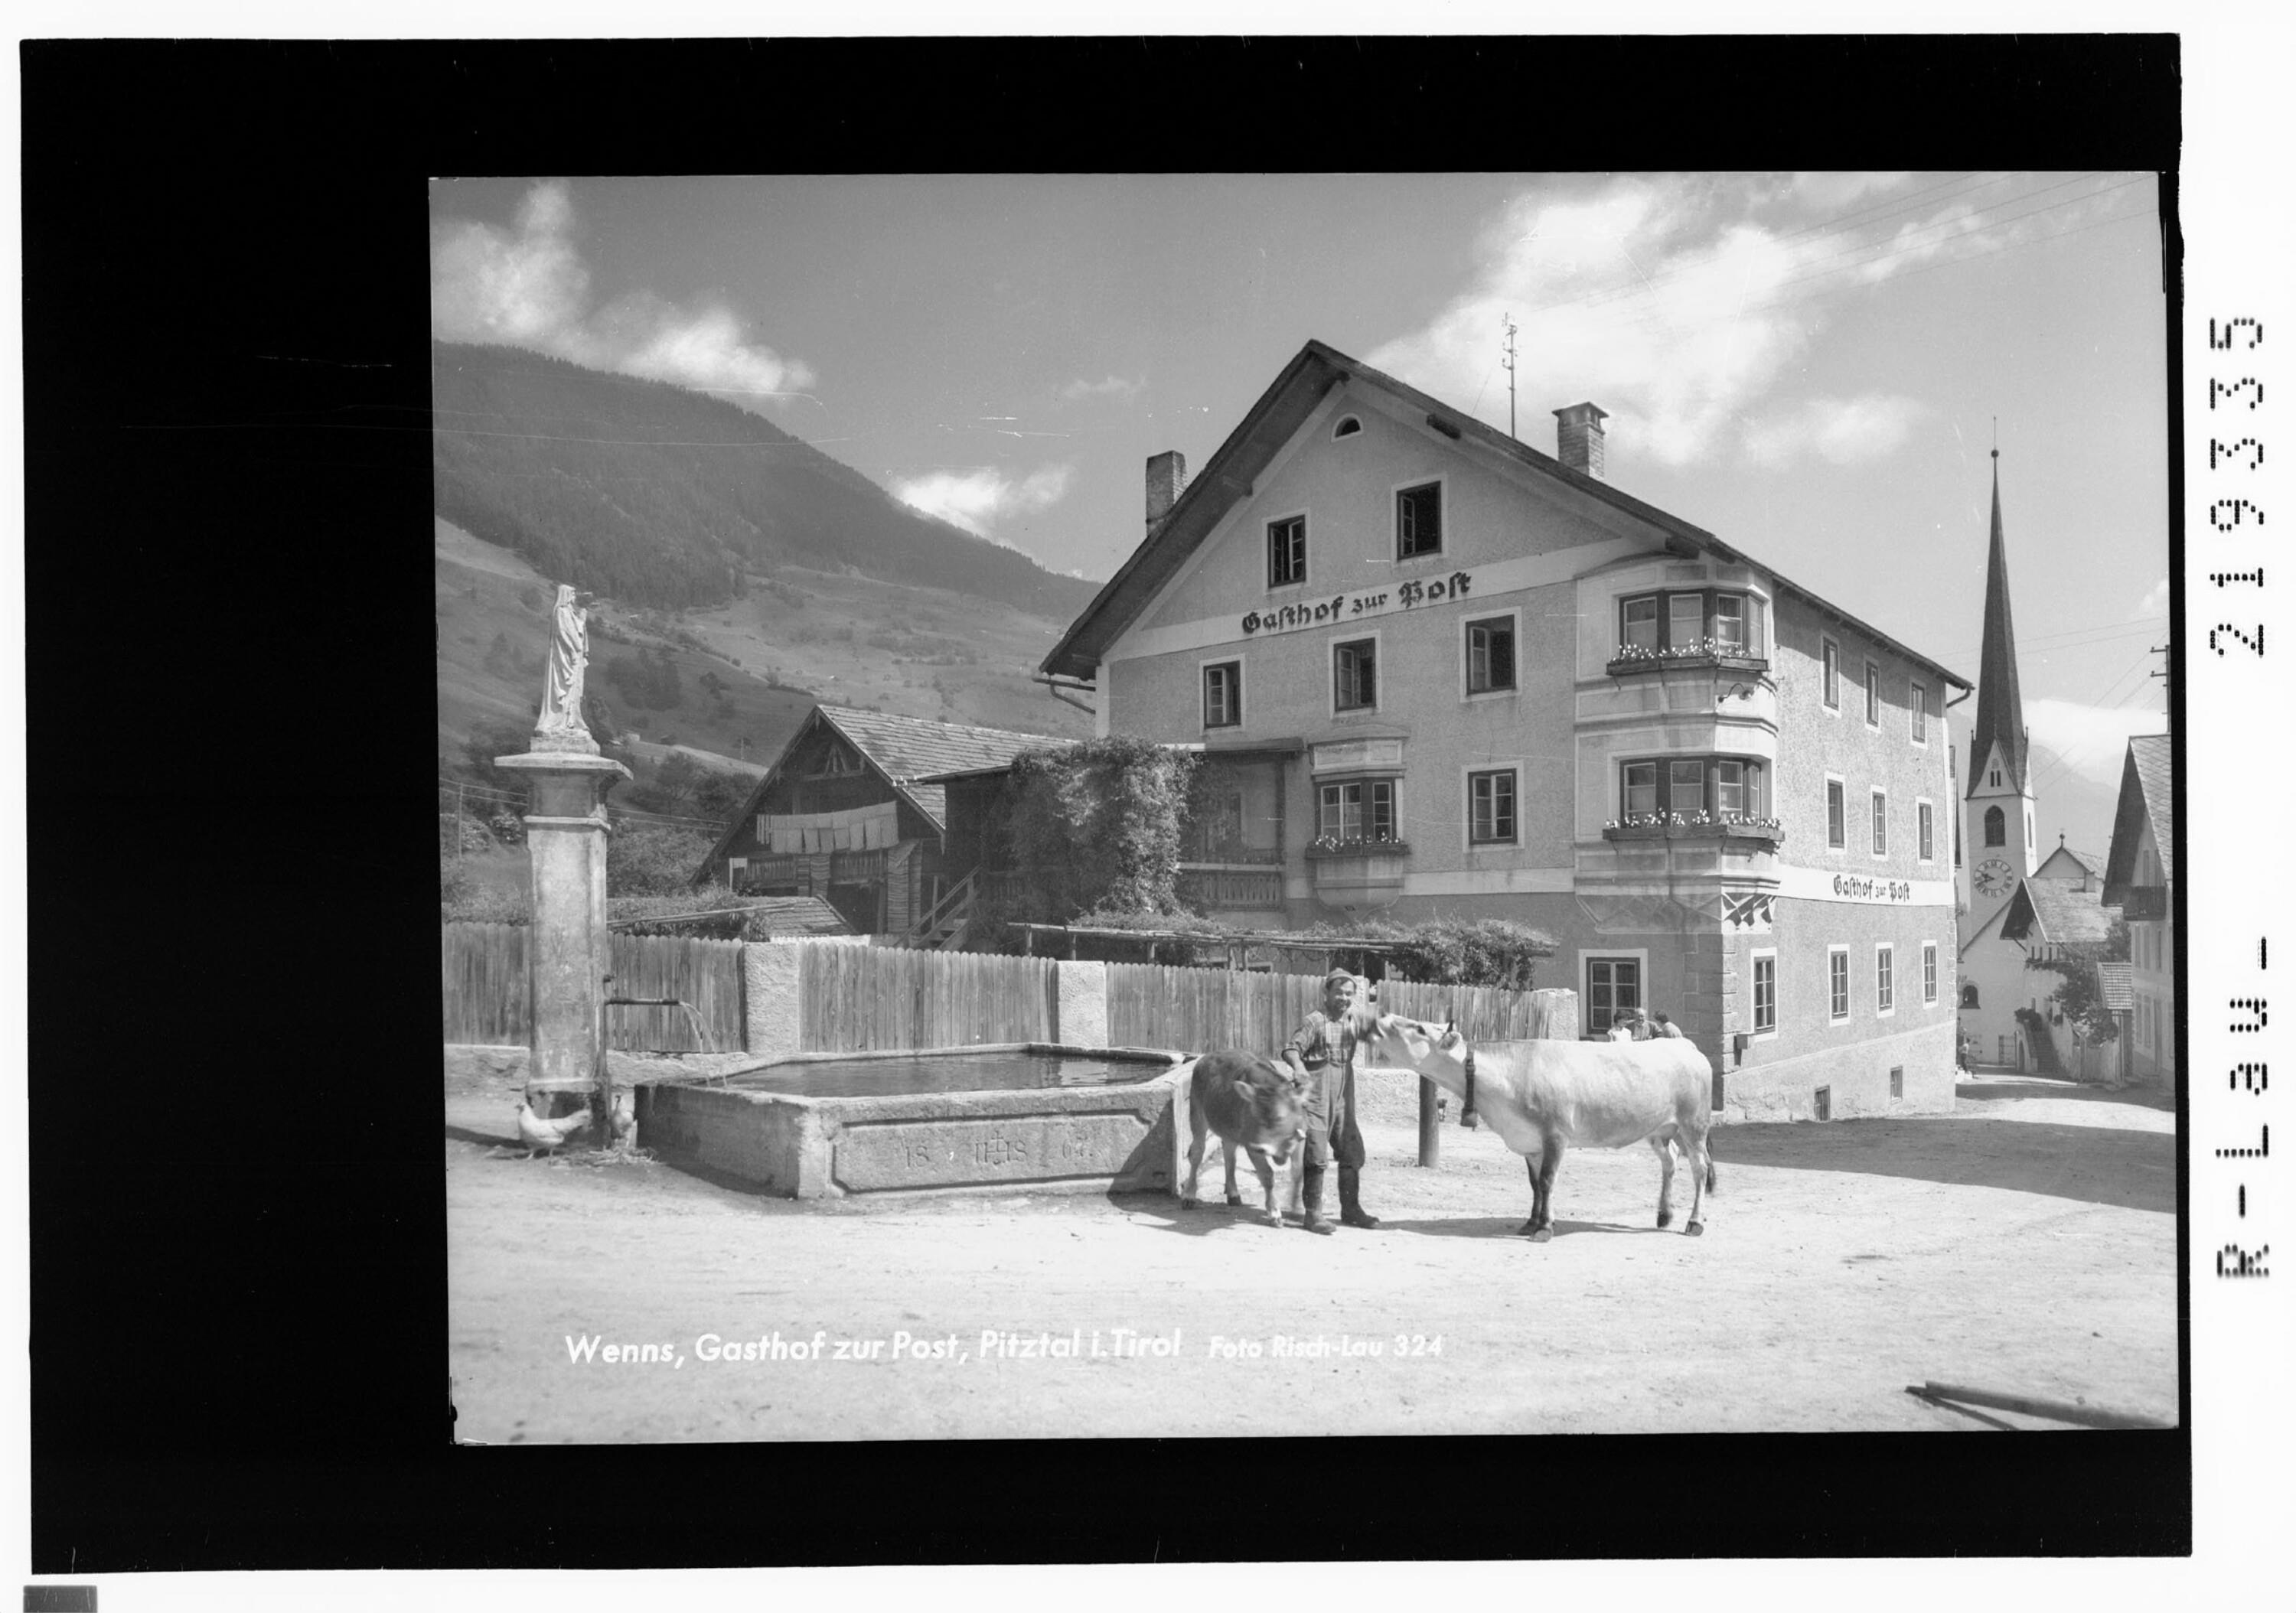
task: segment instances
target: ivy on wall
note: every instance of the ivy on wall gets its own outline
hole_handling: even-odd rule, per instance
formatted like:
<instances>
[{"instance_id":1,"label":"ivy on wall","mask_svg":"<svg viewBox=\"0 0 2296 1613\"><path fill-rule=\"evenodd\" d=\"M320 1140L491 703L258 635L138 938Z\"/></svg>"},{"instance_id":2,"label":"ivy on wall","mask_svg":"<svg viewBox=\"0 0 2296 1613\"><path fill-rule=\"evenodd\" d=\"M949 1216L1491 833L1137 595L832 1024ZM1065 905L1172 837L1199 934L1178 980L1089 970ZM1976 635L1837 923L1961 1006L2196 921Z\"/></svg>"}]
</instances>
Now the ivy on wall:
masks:
<instances>
[{"instance_id":1,"label":"ivy on wall","mask_svg":"<svg viewBox=\"0 0 2296 1613\"><path fill-rule=\"evenodd\" d=\"M999 810L1013 866L1029 872L1032 888L1020 910L996 915L1008 920L1054 922L1087 909L1148 914L1181 913L1176 890L1180 849L1197 756L1130 736L1108 736L1055 749L1025 751L1014 758Z\"/></svg>"}]
</instances>

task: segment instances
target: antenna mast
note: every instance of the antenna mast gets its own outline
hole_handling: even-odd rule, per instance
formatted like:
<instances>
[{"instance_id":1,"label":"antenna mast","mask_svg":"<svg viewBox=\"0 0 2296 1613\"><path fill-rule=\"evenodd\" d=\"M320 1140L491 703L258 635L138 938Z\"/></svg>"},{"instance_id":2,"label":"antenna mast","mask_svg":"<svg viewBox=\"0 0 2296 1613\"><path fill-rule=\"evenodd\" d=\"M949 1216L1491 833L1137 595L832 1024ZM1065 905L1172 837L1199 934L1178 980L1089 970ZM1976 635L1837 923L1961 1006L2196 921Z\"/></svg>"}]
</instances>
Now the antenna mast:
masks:
<instances>
[{"instance_id":1,"label":"antenna mast","mask_svg":"<svg viewBox=\"0 0 2296 1613\"><path fill-rule=\"evenodd\" d=\"M1505 344L1503 364L1509 375L1509 433L1511 439L1516 436L1515 402L1515 378L1516 364L1515 338L1518 328L1509 314L1503 314L1502 319Z\"/></svg>"}]
</instances>

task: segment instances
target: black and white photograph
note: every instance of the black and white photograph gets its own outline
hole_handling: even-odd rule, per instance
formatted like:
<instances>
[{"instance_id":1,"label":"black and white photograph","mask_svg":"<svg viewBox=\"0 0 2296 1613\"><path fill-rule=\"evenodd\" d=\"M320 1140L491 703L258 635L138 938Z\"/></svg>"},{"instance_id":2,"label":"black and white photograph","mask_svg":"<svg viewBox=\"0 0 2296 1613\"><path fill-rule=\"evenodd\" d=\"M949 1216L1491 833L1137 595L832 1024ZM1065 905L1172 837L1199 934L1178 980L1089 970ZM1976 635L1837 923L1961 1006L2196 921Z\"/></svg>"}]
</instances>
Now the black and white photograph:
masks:
<instances>
[{"instance_id":1,"label":"black and white photograph","mask_svg":"<svg viewBox=\"0 0 2296 1613\"><path fill-rule=\"evenodd\" d=\"M458 1438L486 1443L1273 1435L1320 1417L1363 1435L2172 1427L2178 1414L2166 323L2157 173L1943 171L443 179L430 193L450 1339Z\"/></svg>"},{"instance_id":2,"label":"black and white photograph","mask_svg":"<svg viewBox=\"0 0 2296 1613\"><path fill-rule=\"evenodd\" d=\"M1136 1603L1250 1593L1917 1607L2228 1605L2266 1569L2289 1423L2268 974L2290 882L2253 824L2278 797L2274 420L2289 210L2264 184L2270 53L2215 22L2115 13L2092 33L1759 34L1624 9L1548 37L1470 7L1261 32L1250 15L966 20L646 18L358 21L371 37L135 37L103 16L20 43L23 578L20 772L27 1112L0 1154L29 1216L18 1308L29 1485L4 1525L33 1606L491 1605L1024 1595Z\"/></svg>"}]
</instances>

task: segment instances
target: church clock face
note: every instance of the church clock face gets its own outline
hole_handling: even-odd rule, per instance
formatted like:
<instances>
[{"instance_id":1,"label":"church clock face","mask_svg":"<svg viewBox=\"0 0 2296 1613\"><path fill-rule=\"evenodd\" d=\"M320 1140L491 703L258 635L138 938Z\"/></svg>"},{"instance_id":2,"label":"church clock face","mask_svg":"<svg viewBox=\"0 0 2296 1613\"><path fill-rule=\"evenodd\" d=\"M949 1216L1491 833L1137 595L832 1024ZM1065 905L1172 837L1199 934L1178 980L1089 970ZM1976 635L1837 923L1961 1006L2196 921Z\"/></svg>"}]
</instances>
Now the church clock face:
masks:
<instances>
[{"instance_id":1,"label":"church clock face","mask_svg":"<svg viewBox=\"0 0 2296 1613\"><path fill-rule=\"evenodd\" d=\"M1978 893L1989 897L2005 894L2012 885L2013 870L2008 863L1997 858L1988 860L1979 864L1973 874L1974 888Z\"/></svg>"}]
</instances>

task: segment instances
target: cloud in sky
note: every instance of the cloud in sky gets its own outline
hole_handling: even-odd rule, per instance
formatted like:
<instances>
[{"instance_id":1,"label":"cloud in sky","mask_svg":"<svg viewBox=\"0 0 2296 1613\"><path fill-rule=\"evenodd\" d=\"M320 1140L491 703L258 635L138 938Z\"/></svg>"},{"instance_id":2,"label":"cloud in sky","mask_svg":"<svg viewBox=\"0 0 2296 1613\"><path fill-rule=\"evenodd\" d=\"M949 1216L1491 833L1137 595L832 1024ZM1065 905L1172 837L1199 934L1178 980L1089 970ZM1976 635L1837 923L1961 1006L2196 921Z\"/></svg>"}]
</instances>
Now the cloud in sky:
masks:
<instances>
[{"instance_id":1,"label":"cloud in sky","mask_svg":"<svg viewBox=\"0 0 2296 1613\"><path fill-rule=\"evenodd\" d=\"M2155 582L2138 602L2133 614L2138 618L2150 618L2164 614L2169 607L2169 579L2164 576Z\"/></svg>"},{"instance_id":2,"label":"cloud in sky","mask_svg":"<svg viewBox=\"0 0 2296 1613\"><path fill-rule=\"evenodd\" d=\"M537 184L523 200L513 226L506 230L477 221L452 219L435 222L431 240L432 334L443 340L521 346L594 368L666 381L717 394L760 413L780 397L811 387L816 379L809 365L751 340L740 315L721 303L682 307L648 291L634 291L598 309L591 307L590 275L573 241L574 215L570 188L561 180Z\"/></svg>"},{"instance_id":3,"label":"cloud in sky","mask_svg":"<svg viewBox=\"0 0 2296 1613\"><path fill-rule=\"evenodd\" d=\"M1070 382L1060 389L1059 397L1064 401L1071 402L1106 398L1127 403L1146 390L1147 382L1144 377L1130 380L1111 374L1103 381L1094 381L1079 379Z\"/></svg>"},{"instance_id":4,"label":"cloud in sky","mask_svg":"<svg viewBox=\"0 0 2296 1613\"><path fill-rule=\"evenodd\" d=\"M1915 423L1929 412L1927 406L1911 397L1870 393L1851 398L1816 397L1793 409L1750 421L1743 429L1743 447L1750 460L1767 468L1781 468L1811 452L1834 464L1853 464L1887 457L1905 442Z\"/></svg>"},{"instance_id":5,"label":"cloud in sky","mask_svg":"<svg viewBox=\"0 0 2296 1613\"><path fill-rule=\"evenodd\" d=\"M2000 184L1952 181L1909 190L1899 173L1783 176L1628 176L1589 190L1523 194L1499 209L1483 233L1472 282L1421 329L1375 348L1366 361L1454 403L1504 397L1499 362L1502 315L1517 319L1520 377L1543 405L1591 399L1610 411L1612 445L1673 466L1710 460L1731 449L1743 429L1784 453L1803 440L1815 452L1863 456L1902 438L1910 399L1820 400L1794 425L1743 426L1826 324L1821 293L1882 282L1917 265L2021 240L2126 201L2049 185L2045 198L2005 176Z\"/></svg>"},{"instance_id":6,"label":"cloud in sky","mask_svg":"<svg viewBox=\"0 0 2296 1613\"><path fill-rule=\"evenodd\" d=\"M939 470L914 478L896 478L890 487L896 498L925 514L941 519L979 536L1001 542L993 528L1000 521L1040 512L1059 502L1068 493L1075 472L1070 464L1047 466L1023 478L1010 477L990 466L962 471Z\"/></svg>"},{"instance_id":7,"label":"cloud in sky","mask_svg":"<svg viewBox=\"0 0 2296 1613\"><path fill-rule=\"evenodd\" d=\"M2149 701L2104 708L2060 699L2028 699L2021 704L2031 741L2054 752L2073 770L2099 782L2118 783L2127 740L2135 735L2158 733L2167 727L2165 716Z\"/></svg>"}]
</instances>

